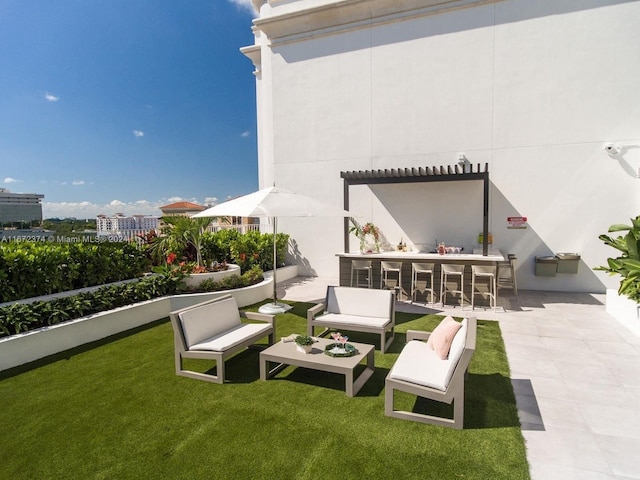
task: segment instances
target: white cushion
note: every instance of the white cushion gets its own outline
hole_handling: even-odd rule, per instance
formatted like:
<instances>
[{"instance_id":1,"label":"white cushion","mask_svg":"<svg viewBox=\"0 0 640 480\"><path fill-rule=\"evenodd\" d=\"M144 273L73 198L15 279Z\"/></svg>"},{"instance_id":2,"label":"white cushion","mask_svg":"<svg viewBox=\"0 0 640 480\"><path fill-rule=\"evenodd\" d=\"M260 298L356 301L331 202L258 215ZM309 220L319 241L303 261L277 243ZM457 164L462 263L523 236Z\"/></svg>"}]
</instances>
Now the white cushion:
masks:
<instances>
[{"instance_id":1,"label":"white cushion","mask_svg":"<svg viewBox=\"0 0 640 480\"><path fill-rule=\"evenodd\" d=\"M424 342L415 340L407 343L396 361L389 374L390 378L409 382L443 391L445 391L450 381L456 366L464 350L467 330L467 322L465 318L460 329L453 340L448 359L441 360L433 349Z\"/></svg>"},{"instance_id":2,"label":"white cushion","mask_svg":"<svg viewBox=\"0 0 640 480\"><path fill-rule=\"evenodd\" d=\"M232 297L221 301L202 306L196 306L186 311L179 314L187 349L195 345L233 328L241 324L239 311L235 299Z\"/></svg>"},{"instance_id":3,"label":"white cushion","mask_svg":"<svg viewBox=\"0 0 640 480\"><path fill-rule=\"evenodd\" d=\"M361 326L368 326L381 328L389 324L391 320L389 317L363 316L348 314L327 313L323 315L316 317L315 321L321 324L323 323L330 323Z\"/></svg>"},{"instance_id":4,"label":"white cushion","mask_svg":"<svg viewBox=\"0 0 640 480\"><path fill-rule=\"evenodd\" d=\"M394 299L393 292L389 290L372 290L359 288L343 287L330 287L327 292L326 309L327 313L340 313L368 317L380 317L389 319L391 313L391 309Z\"/></svg>"},{"instance_id":5,"label":"white cushion","mask_svg":"<svg viewBox=\"0 0 640 480\"><path fill-rule=\"evenodd\" d=\"M271 326L270 324L256 324L253 323L249 324L242 324L224 333L207 339L191 346L190 350L202 350L220 352L225 351L262 332L266 335Z\"/></svg>"}]
</instances>

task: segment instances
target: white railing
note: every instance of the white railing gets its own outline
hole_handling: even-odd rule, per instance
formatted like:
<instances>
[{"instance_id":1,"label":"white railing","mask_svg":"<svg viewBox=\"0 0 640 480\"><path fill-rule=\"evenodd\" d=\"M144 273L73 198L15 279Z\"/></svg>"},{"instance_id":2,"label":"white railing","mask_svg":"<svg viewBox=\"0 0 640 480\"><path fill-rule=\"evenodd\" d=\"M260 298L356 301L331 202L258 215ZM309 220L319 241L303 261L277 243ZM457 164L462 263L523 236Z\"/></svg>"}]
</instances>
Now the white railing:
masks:
<instances>
[{"instance_id":1,"label":"white railing","mask_svg":"<svg viewBox=\"0 0 640 480\"><path fill-rule=\"evenodd\" d=\"M233 225L217 224L213 224L208 227L208 231L214 233L223 230L227 230L232 229L238 231L243 234L252 231L261 231L260 224L247 224Z\"/></svg>"}]
</instances>

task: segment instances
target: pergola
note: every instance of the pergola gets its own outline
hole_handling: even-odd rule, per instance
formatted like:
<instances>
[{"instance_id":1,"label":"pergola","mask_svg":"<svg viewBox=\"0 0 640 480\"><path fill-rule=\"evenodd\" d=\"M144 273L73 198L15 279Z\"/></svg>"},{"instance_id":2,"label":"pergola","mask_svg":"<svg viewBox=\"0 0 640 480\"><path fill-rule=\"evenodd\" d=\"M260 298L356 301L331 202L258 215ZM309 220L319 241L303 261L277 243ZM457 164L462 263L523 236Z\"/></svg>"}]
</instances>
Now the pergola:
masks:
<instances>
[{"instance_id":1,"label":"pergola","mask_svg":"<svg viewBox=\"0 0 640 480\"><path fill-rule=\"evenodd\" d=\"M488 256L488 243L489 237L488 233L489 199L489 177L488 164L484 165L483 172L479 163L474 170L474 164L467 164L432 167L416 167L408 168L348 171L339 173L343 181L344 210L348 210L350 201L350 185L374 185L407 183L430 182L463 181L483 181L483 255ZM344 252L349 251L349 218L344 219Z\"/></svg>"}]
</instances>

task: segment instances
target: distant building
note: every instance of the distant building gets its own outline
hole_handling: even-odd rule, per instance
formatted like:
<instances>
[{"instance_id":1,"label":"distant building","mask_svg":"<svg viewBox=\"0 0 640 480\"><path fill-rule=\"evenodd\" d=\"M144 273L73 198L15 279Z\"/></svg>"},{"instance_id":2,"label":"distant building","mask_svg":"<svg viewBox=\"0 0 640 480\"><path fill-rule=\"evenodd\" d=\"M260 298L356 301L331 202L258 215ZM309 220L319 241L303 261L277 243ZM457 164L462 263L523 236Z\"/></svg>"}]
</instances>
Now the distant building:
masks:
<instances>
[{"instance_id":1,"label":"distant building","mask_svg":"<svg viewBox=\"0 0 640 480\"><path fill-rule=\"evenodd\" d=\"M185 201L180 201L182 202L177 202L160 207L163 216L190 216L194 214L203 211L208 207Z\"/></svg>"},{"instance_id":2,"label":"distant building","mask_svg":"<svg viewBox=\"0 0 640 480\"><path fill-rule=\"evenodd\" d=\"M223 229L235 229L244 232L251 230L259 230L259 218L231 217L222 217L213 220L208 230L214 232ZM206 209L208 207L185 201L182 201L159 207L164 216L191 216Z\"/></svg>"},{"instance_id":3,"label":"distant building","mask_svg":"<svg viewBox=\"0 0 640 480\"><path fill-rule=\"evenodd\" d=\"M125 235L131 232L147 232L158 229L160 224L159 217L140 215L127 216L121 213L117 213L113 216L99 215L96 218L96 227L98 235L113 234L120 234Z\"/></svg>"},{"instance_id":4,"label":"distant building","mask_svg":"<svg viewBox=\"0 0 640 480\"><path fill-rule=\"evenodd\" d=\"M43 194L27 193L12 193L8 190L4 188L0 188L0 227L5 227L9 226L23 228L28 228L36 222L39 227L43 219L41 199L45 198Z\"/></svg>"}]
</instances>

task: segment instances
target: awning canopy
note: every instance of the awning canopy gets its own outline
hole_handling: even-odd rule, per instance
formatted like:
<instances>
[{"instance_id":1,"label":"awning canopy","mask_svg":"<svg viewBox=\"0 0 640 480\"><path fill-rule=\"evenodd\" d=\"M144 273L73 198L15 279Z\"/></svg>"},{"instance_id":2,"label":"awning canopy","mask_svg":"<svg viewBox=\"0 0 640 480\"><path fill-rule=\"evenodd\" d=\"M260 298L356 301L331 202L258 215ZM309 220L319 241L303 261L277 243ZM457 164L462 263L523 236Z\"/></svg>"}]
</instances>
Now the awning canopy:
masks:
<instances>
[{"instance_id":1,"label":"awning canopy","mask_svg":"<svg viewBox=\"0 0 640 480\"><path fill-rule=\"evenodd\" d=\"M354 185L373 185L407 183L449 181L483 181L484 190L483 213L483 255L488 255L489 178L488 164L483 165L485 170L481 170L481 165L477 164L474 172L474 165L469 163L462 163L457 165L425 167L350 171L344 171L339 174L344 182L344 209L349 211L349 186ZM344 221L344 247L346 253L349 249L348 218Z\"/></svg>"}]
</instances>

